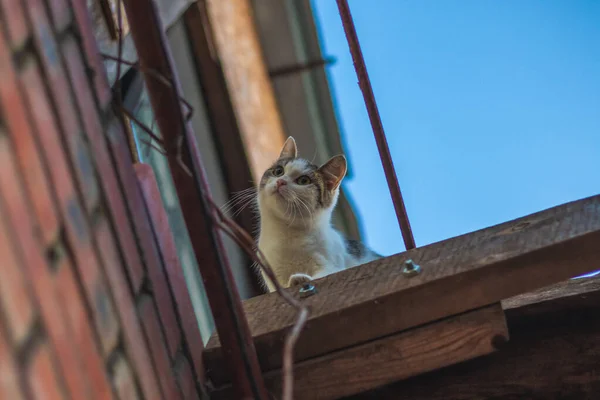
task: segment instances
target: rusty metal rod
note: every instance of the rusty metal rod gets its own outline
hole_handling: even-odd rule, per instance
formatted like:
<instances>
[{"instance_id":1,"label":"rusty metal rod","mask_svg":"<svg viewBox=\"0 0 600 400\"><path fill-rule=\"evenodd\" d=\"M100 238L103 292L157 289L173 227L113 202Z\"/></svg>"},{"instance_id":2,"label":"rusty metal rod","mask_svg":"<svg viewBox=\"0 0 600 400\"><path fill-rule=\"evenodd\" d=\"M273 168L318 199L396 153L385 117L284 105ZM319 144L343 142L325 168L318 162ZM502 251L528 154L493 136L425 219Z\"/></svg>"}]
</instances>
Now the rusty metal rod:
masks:
<instances>
[{"instance_id":1,"label":"rusty metal rod","mask_svg":"<svg viewBox=\"0 0 600 400\"><path fill-rule=\"evenodd\" d=\"M209 188L193 131L181 108L182 89L172 59L171 52L164 34L164 28L153 0L124 0L132 36L138 55L152 107L161 133L169 164L190 238L205 286L210 305L236 394L239 399L268 399L251 335L241 302L219 232L212 222L212 209L203 193L210 194ZM157 79L147 71L160 74L171 82L172 88ZM191 176L182 167L180 161L191 169Z\"/></svg>"},{"instance_id":2,"label":"rusty metal rod","mask_svg":"<svg viewBox=\"0 0 600 400\"><path fill-rule=\"evenodd\" d=\"M389 190L393 201L396 214L405 245L407 250L415 248L415 243L413 235L400 188L387 142L384 130L362 53L355 27L347 0L336 0L353 61L354 66L360 87L368 113L373 132L378 149L385 174Z\"/></svg>"}]
</instances>

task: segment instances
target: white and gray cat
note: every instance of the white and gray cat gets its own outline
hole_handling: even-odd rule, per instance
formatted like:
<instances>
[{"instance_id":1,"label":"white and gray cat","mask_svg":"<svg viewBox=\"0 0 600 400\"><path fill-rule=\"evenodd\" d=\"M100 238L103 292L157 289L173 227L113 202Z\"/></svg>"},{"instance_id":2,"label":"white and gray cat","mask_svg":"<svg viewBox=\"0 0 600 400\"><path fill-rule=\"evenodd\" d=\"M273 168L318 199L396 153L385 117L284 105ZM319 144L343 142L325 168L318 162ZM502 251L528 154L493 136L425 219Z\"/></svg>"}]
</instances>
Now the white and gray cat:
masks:
<instances>
[{"instance_id":1,"label":"white and gray cat","mask_svg":"<svg viewBox=\"0 0 600 400\"><path fill-rule=\"evenodd\" d=\"M298 158L296 141L290 136L286 141L278 159L263 175L258 187L257 203L260 216L260 230L258 246L271 266L280 284L285 287L301 284L382 257L358 241L346 239L331 225L332 213L337 202L341 183L347 171L346 158L342 155L335 156L319 167L302 158ZM276 287L261 270L267 289L272 293Z\"/></svg>"}]
</instances>

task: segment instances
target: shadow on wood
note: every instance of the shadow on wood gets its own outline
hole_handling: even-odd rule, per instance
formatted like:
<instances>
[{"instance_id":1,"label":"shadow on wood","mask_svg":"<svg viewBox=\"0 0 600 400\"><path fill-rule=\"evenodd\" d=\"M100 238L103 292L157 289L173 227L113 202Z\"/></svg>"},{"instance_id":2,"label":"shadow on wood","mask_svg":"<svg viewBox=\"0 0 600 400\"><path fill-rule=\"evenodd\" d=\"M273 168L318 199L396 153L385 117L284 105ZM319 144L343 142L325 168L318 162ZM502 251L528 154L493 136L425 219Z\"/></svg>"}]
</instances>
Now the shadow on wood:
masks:
<instances>
[{"instance_id":1,"label":"shadow on wood","mask_svg":"<svg viewBox=\"0 0 600 400\"><path fill-rule=\"evenodd\" d=\"M294 366L295 388L294 398L299 400L304 399L334 399L347 395L357 393L386 384L494 352L498 343L503 343L509 338L503 311L500 302L496 304L448 318L354 347L298 363ZM281 393L281 374L279 370L265 374L265 382L270 392L276 394ZM230 385L211 394L213 399L234 399Z\"/></svg>"},{"instance_id":2,"label":"shadow on wood","mask_svg":"<svg viewBox=\"0 0 600 400\"><path fill-rule=\"evenodd\" d=\"M519 297L506 302L509 307L518 307L505 310L511 339L495 354L436 371L365 393L347 398L347 400L385 399L422 400L525 399L571 399L575 400L596 399L600 397L600 277L593 279L583 279L557 285L546 290ZM540 298L541 303L531 303Z\"/></svg>"}]
</instances>

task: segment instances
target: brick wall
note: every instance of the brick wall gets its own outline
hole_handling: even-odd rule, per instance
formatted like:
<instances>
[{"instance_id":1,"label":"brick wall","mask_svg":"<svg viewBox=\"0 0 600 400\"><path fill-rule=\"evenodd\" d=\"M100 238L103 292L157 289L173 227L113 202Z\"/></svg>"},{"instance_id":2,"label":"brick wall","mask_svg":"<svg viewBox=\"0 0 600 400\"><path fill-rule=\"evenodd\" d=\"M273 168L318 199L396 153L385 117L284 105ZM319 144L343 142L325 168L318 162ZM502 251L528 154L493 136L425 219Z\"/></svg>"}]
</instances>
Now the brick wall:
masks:
<instances>
[{"instance_id":1,"label":"brick wall","mask_svg":"<svg viewBox=\"0 0 600 400\"><path fill-rule=\"evenodd\" d=\"M133 167L121 124L111 111L111 95L90 27L85 0L0 0L0 378L0 398L93 399L193 399L201 397L202 364L201 359L202 344L190 299L151 169L143 164Z\"/></svg>"}]
</instances>

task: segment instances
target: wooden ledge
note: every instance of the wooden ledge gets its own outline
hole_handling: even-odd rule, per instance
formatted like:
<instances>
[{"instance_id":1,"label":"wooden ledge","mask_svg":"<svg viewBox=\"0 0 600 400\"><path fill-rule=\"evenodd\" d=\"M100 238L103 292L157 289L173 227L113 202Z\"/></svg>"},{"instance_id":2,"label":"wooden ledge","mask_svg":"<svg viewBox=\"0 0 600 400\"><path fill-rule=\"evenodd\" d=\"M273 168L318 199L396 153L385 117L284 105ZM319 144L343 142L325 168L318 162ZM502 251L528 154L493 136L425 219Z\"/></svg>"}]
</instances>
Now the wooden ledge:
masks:
<instances>
[{"instance_id":1,"label":"wooden ledge","mask_svg":"<svg viewBox=\"0 0 600 400\"><path fill-rule=\"evenodd\" d=\"M510 341L501 347L499 351L489 356L476 359L350 397L345 400L385 400L400 399L404 400L489 399L597 399L600 387L600 276L568 281L541 291L510 299L510 309L505 310L506 318L510 333Z\"/></svg>"},{"instance_id":2,"label":"wooden ledge","mask_svg":"<svg viewBox=\"0 0 600 400\"><path fill-rule=\"evenodd\" d=\"M301 361L398 333L409 328L478 308L598 269L600 255L600 195L569 203L509 222L409 251L338 273L316 281L318 293L303 300L311 309L310 318L296 345L296 360ZM283 341L295 318L295 311L274 293L247 300L244 305L263 371L277 370L281 365ZM204 354L209 376L215 385L227 384L228 374L222 361L218 338L212 337ZM403 263L409 257L422 267L422 273L412 278L405 278L401 272Z\"/></svg>"},{"instance_id":3,"label":"wooden ledge","mask_svg":"<svg viewBox=\"0 0 600 400\"><path fill-rule=\"evenodd\" d=\"M508 339L508 332L503 310L499 303L383 338L348 349L338 351L296 364L294 370L295 386L294 398L315 400L334 399L361 392L427 372L492 353L497 350L497 345L505 343ZM281 393L281 371L274 371L265 375L265 382L270 392L276 397ZM233 399L232 387L228 385L211 393L211 397L217 400Z\"/></svg>"}]
</instances>

